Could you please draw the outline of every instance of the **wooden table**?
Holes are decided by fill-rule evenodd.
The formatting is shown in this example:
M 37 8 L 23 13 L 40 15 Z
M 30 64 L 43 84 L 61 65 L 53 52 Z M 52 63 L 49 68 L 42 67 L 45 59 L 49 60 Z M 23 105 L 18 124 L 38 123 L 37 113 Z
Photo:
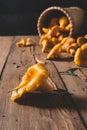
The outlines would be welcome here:
M 11 36 L 6 37 L 2 36 L 4 37 L 0 37 L 0 130 L 87 130 L 87 68 L 81 68 L 74 72 L 77 73 L 77 76 L 73 76 L 65 74 L 60 73 L 60 71 L 64 71 L 70 68 L 74 68 L 76 67 L 78 68 L 74 63 L 72 59 L 54 60 L 45 60 L 46 64 L 45 65 L 48 71 L 50 77 L 56 85 L 58 89 L 58 92 L 51 93 L 45 94 L 47 93 L 42 93 L 30 94 L 25 97 L 23 101 L 16 103 L 17 102 L 12 102 L 10 98 L 11 94 L 7 92 L 17 86 L 20 82 L 22 77 L 28 68 L 32 65 L 36 63 L 36 57 L 40 60 L 44 61 L 46 54 L 41 52 L 41 48 L 38 43 L 40 37 L 36 36 Z M 26 39 L 27 37 L 31 38 L 35 44 L 35 46 L 25 47 L 17 47 L 15 43 L 21 39 L 24 38 Z

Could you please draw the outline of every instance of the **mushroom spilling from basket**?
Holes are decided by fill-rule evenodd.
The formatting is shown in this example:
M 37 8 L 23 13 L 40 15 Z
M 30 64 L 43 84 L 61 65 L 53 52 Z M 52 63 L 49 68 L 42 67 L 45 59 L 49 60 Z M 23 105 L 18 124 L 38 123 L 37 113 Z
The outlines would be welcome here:
M 43 34 L 42 32 L 39 42 L 40 47 L 41 45 L 42 51 L 42 52 L 47 53 L 47 57 L 45 58 L 50 59 L 52 59 L 56 57 L 62 58 L 62 53 L 64 52 L 69 53 L 72 57 L 73 55 L 74 61 L 74 63 L 79 66 L 82 67 L 83 67 L 87 66 L 87 34 L 86 34 L 83 36 L 79 36 L 76 38 L 72 38 L 74 37 L 69 36 L 69 32 L 71 27 L 71 23 L 70 25 L 69 22 L 66 16 L 63 16 L 59 18 L 52 18 L 50 21 L 49 26 L 48 28 L 42 27 L 42 30 Z

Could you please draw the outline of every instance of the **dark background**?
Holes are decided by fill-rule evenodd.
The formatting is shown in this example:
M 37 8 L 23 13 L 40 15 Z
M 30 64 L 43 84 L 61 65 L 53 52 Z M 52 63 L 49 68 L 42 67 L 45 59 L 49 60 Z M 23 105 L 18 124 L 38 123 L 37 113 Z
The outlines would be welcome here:
M 37 29 L 37 22 L 38 18 L 40 15 L 42 11 L 51 6 L 57 6 L 66 7 L 73 6 L 77 6 L 85 10 L 86 12 L 87 10 L 87 6 L 86 2 L 87 0 L 45 0 L 47 1 L 43 0 L 12 0 L 14 1 L 10 0 L 0 0 L 0 35 L 27 35 L 32 34 L 30 35 L 37 34 L 38 34 Z

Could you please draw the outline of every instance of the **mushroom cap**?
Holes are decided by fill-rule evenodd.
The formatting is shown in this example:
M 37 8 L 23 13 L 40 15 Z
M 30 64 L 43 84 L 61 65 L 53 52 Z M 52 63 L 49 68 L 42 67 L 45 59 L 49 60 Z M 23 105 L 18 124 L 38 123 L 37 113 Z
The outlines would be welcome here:
M 23 77 L 21 83 L 12 91 L 11 100 L 14 101 L 20 98 L 26 93 L 27 93 L 38 90 L 41 91 L 53 91 L 54 89 L 54 85 L 49 80 L 48 72 L 43 63 L 38 63 L 34 65 L 29 68 Z
M 87 66 L 87 44 L 85 44 L 80 47 L 82 48 L 78 48 L 75 54 L 74 59 L 75 64 L 79 65 L 77 66 L 82 66 L 83 67 Z

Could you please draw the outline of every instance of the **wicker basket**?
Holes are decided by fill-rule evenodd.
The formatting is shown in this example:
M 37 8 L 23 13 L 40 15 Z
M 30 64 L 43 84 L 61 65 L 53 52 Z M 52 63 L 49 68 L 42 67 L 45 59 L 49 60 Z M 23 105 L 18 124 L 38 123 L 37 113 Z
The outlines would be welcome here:
M 37 25 L 37 29 L 40 37 L 43 32 L 42 31 L 42 27 L 47 27 L 49 23 L 49 20 L 53 17 L 57 17 L 64 16 L 64 15 L 68 18 L 69 22 L 72 26 L 69 33 L 69 36 L 76 36 L 81 34 L 82 35 L 84 33 L 86 25 L 87 18 L 86 16 L 86 12 L 82 9 L 78 7 L 71 7 L 65 8 L 57 6 L 54 6 L 50 7 L 44 10 L 41 14 L 38 19 Z

